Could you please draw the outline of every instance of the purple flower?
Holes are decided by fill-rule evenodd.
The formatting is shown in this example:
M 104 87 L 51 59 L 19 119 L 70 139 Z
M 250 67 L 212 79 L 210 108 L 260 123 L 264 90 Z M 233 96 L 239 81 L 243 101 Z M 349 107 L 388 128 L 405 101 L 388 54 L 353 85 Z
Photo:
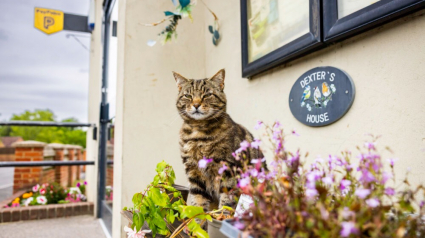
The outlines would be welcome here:
M 382 176 L 382 178 L 381 183 L 384 184 L 390 179 L 394 176 L 392 176 L 392 173 L 388 172 L 384 172 Z
M 363 182 L 369 183 L 374 181 L 376 180 L 374 176 L 371 172 L 367 170 L 363 170 L 362 173 L 362 174 L 359 180 Z
M 257 177 L 258 175 L 258 170 L 254 168 L 249 171 L 251 176 L 253 177 Z
M 370 193 L 371 191 L 368 189 L 364 189 L 360 188 L 355 191 L 355 195 L 362 199 L 366 198 Z
M 206 168 L 208 163 L 212 162 L 212 159 L 207 159 L 206 157 L 202 157 L 204 158 L 198 161 L 198 167 L 201 168 Z
M 395 194 L 395 190 L 392 188 L 386 188 L 385 190 L 385 194 L 389 195 L 390 196 L 396 195 Z
M 258 149 L 261 143 L 261 140 L 257 139 L 256 139 L 252 142 L 251 143 L 251 147 L 257 149 Z
M 250 143 L 247 141 L 245 140 L 241 142 L 240 145 L 240 149 L 243 151 L 245 151 L 248 147 L 249 149 Z
M 419 205 L 421 208 L 425 205 L 425 201 L 421 201 Z
M 218 173 L 221 175 L 224 171 L 228 169 L 228 168 L 224 163 L 223 166 L 219 169 Z
M 367 142 L 365 143 L 365 147 L 369 149 L 370 150 L 376 150 L 375 145 L 375 143 Z
M 333 179 L 331 177 L 327 176 L 327 177 L 322 178 L 322 182 L 327 185 L 331 185 L 333 183 Z
M 342 180 L 340 184 L 340 190 L 344 190 L 351 185 L 351 181 L 349 180 Z
M 366 200 L 367 205 L 372 208 L 374 208 L 380 205 L 380 204 L 379 200 L 375 198 L 371 198 L 371 199 Z
M 87 181 L 84 181 L 84 185 L 87 185 Z
M 257 122 L 254 128 L 256 130 L 260 129 L 263 123 L 262 121 L 257 121 Z
M 81 185 L 79 182 L 75 185 L 78 187 L 82 186 Z
M 297 133 L 295 129 L 293 129 L 292 132 L 292 134 L 296 136 L 300 136 L 301 135 Z
M 387 160 L 390 164 L 392 168 L 394 165 L 394 163 L 399 159 L 393 158 L 391 158 Z
M 276 121 L 273 127 L 273 129 L 277 129 L 276 130 L 280 128 L 281 125 L 279 121 Z
M 249 177 L 247 177 L 240 179 L 238 182 L 238 186 L 241 188 L 243 188 L 249 185 L 250 183 L 251 182 Z
M 317 196 L 318 195 L 318 191 L 315 189 L 310 189 L 310 188 L 306 190 L 306 197 L 310 199 L 311 199 Z
M 244 224 L 238 221 L 237 221 L 232 225 L 239 230 L 245 229 L 243 228 L 245 227 Z
M 340 232 L 340 235 L 343 237 L 347 237 L 351 235 L 351 234 L 355 234 L 359 231 L 358 230 L 355 226 L 355 223 L 353 222 L 341 222 L 342 228 Z

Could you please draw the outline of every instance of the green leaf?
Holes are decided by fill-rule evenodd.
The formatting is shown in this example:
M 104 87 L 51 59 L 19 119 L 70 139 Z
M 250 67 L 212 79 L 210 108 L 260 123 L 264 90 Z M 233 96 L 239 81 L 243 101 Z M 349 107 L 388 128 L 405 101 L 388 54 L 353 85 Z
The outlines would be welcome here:
M 171 192 L 177 192 L 179 191 L 172 186 L 166 185 L 162 185 L 162 187 Z
M 180 206 L 181 210 L 180 218 L 192 218 L 197 215 L 205 213 L 202 207 L 194 206 Z
M 133 215 L 133 223 L 135 226 L 137 231 L 139 231 L 143 225 L 144 221 L 144 219 L 143 215 L 139 212 L 134 212 Z
M 163 207 L 167 205 L 167 202 L 168 198 L 166 195 L 165 197 L 163 196 L 158 188 L 152 187 L 149 191 L 148 193 L 150 198 L 151 198 L 154 204 L 158 206 L 162 206 Z
M 142 194 L 138 193 L 134 194 L 134 195 L 132 199 L 133 204 L 136 206 L 137 206 L 142 203 Z
M 190 4 L 190 0 L 179 0 L 179 2 L 182 8 L 183 8 Z
M 192 231 L 192 235 L 196 236 L 194 237 L 203 238 L 209 238 L 209 236 L 207 232 L 200 227 L 196 228 L 196 229 Z
M 171 224 L 173 224 L 175 220 L 175 216 L 173 211 L 171 208 L 168 212 L 167 217 L 166 215 L 167 221 Z
M 218 31 L 216 29 L 213 34 L 214 38 L 217 40 L 218 40 L 220 36 Z
M 209 25 L 208 28 L 211 34 L 215 33 L 214 32 L 213 26 L 211 25 Z
M 157 213 L 155 213 L 154 216 L 153 223 L 157 226 L 162 229 L 167 229 L 166 223 L 161 216 Z
M 165 15 L 165 16 L 169 16 L 176 15 L 176 14 L 170 11 L 164 11 Z
M 233 212 L 234 210 L 234 209 L 228 206 L 222 206 L 223 209 Z

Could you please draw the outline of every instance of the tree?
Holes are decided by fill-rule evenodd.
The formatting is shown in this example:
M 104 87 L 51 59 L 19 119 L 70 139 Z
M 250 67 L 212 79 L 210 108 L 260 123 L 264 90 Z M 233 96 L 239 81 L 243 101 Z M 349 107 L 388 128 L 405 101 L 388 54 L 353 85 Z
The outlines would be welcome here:
M 14 126 L 4 126 L 0 128 L 0 136 L 19 136 L 26 140 L 33 140 L 40 141 L 48 143 L 57 143 L 79 145 L 85 147 L 86 145 L 86 132 L 79 128 L 59 127 Z M 18 115 L 14 114 L 10 120 L 38 121 L 56 121 L 56 117 L 53 112 L 48 109 L 44 110 L 37 109 L 32 112 L 28 110 Z M 62 122 L 78 122 L 78 120 L 74 118 L 69 118 L 61 121 Z

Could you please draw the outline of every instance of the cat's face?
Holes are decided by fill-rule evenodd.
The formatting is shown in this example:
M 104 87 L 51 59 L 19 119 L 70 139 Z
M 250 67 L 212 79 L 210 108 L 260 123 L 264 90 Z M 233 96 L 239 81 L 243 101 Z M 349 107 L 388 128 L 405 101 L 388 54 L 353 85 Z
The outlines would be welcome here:
M 176 106 L 181 117 L 186 120 L 208 120 L 220 117 L 226 110 L 226 97 L 223 91 L 224 87 L 224 83 L 225 71 L 222 69 L 212 77 L 208 79 L 187 79 L 179 74 L 173 72 L 179 91 Z

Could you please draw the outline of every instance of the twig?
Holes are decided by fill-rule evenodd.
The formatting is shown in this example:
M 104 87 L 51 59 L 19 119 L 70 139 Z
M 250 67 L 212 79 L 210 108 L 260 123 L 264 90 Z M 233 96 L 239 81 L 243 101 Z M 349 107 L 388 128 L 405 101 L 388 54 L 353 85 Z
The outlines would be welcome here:
M 156 26 L 164 22 L 170 18 L 168 17 L 169 18 L 165 18 L 160 21 L 153 23 L 147 24 L 149 23 L 138 23 L 141 25 L 150 27 L 152 26 Z

